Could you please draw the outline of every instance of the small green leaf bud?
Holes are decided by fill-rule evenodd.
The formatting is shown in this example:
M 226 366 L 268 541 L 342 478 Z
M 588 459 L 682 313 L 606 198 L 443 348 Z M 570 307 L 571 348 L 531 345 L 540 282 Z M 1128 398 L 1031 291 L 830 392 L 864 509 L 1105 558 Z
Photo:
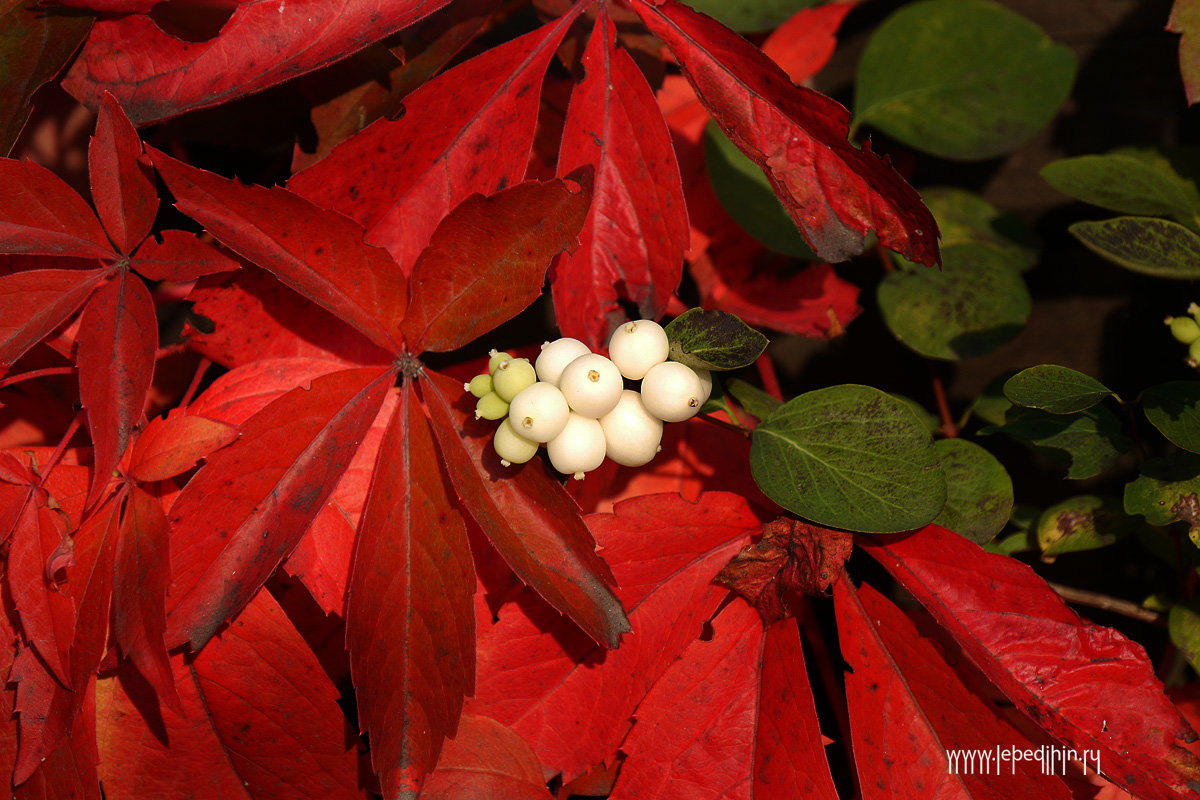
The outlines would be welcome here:
M 535 369 L 528 359 L 522 358 L 513 358 L 500 362 L 492 376 L 494 390 L 505 402 L 509 402 L 520 392 L 537 381 Z
M 493 382 L 490 374 L 485 373 L 476 376 L 468 383 L 464 384 L 464 389 L 468 391 L 477 398 L 481 398 L 487 394 L 493 391 Z
M 494 391 L 486 394 L 477 401 L 475 415 L 477 419 L 481 419 L 496 420 L 503 419 L 508 413 L 509 404 Z

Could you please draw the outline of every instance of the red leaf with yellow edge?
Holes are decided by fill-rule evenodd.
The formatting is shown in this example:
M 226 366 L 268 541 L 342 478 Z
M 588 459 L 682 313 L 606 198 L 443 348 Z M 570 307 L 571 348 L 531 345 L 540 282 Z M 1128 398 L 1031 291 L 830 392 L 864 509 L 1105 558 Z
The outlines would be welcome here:
M 185 231 L 167 230 L 160 232 L 161 242 L 151 237 L 142 243 L 131 262 L 132 269 L 152 280 L 187 281 L 206 275 L 239 269 L 241 264 L 212 245 Z
M 165 417 L 157 417 L 150 421 L 134 443 L 127 474 L 136 481 L 153 482 L 176 476 L 190 469 L 212 452 L 230 444 L 239 437 L 235 425 L 189 413 L 181 409 L 174 409 Z
M 99 681 L 97 691 L 97 730 L 101 777 L 108 797 L 190 797 L 229 800 L 275 798 L 279 800 L 368 798 L 358 781 L 357 744 L 337 703 L 339 695 L 307 645 L 268 592 L 260 592 L 219 636 L 215 637 L 193 660 L 175 654 L 170 660 L 184 713 L 156 708 L 154 697 L 130 669 Z
M 611 649 L 618 645 L 620 635 L 630 630 L 623 608 L 611 588 L 612 574 L 606 562 L 596 553 L 595 544 L 574 502 L 538 461 L 513 470 L 503 468 L 490 443 L 491 425 L 472 417 L 462 410 L 466 396 L 461 383 L 427 370 L 420 385 L 441 453 L 459 499 L 515 573 L 558 610 L 568 616 L 588 634 Z
M 459 205 L 440 224 L 412 269 L 413 296 L 403 328 L 408 347 L 415 352 L 431 351 L 442 352 L 459 348 L 519 314 L 541 295 L 546 271 L 555 255 L 577 246 L 577 237 L 592 199 L 591 168 L 585 167 L 561 180 L 523 183 L 488 197 L 472 196 Z
M 172 583 L 168 604 L 167 647 L 172 648 L 186 641 L 196 651 L 247 602 L 293 548 L 310 522 L 322 508 L 380 407 L 395 373 L 390 369 L 365 368 L 324 375 L 270 403 L 241 426 L 239 441 L 213 454 L 205 465 L 189 482 L 170 510 L 172 545 Z
M 529 745 L 514 732 L 490 718 L 463 714 L 456 737 L 447 743 L 436 770 L 429 776 L 421 795 L 422 800 L 551 800 L 538 760 Z
M 916 193 L 883 159 L 848 142 L 849 112 L 830 98 L 792 83 L 786 73 L 750 43 L 717 22 L 674 0 L 653 4 L 644 0 L 634 0 L 633 6 L 652 33 L 670 47 L 701 101 L 733 142 L 765 171 L 786 209 L 815 252 L 826 261 L 840 261 L 862 251 L 867 232 L 874 229 L 882 244 L 915 261 L 930 264 L 939 262 L 937 224 Z
M 860 539 L 860 546 L 880 562 L 952 636 L 993 684 L 1055 739 L 1079 750 L 1098 750 L 1106 776 L 1143 800 L 1176 800 L 1192 796 L 1200 782 L 1200 761 L 1180 745 L 1194 735 L 1165 695 L 1143 648 L 1114 630 L 1083 621 L 1031 568 L 1010 557 L 986 553 L 977 545 L 951 531 L 930 525 L 911 535 Z
M 475 577 L 465 525 L 453 501 L 453 491 L 440 466 L 432 434 L 409 378 L 401 389 L 401 400 L 385 434 L 360 525 L 346 613 L 346 644 L 357 695 L 360 726 L 370 737 L 372 762 L 387 797 L 416 797 L 426 776 L 435 766 L 445 738 L 455 735 L 465 696 L 474 693 L 475 643 L 473 596 Z
M 71 187 L 55 174 L 33 162 L 0 159 L 0 253 L 54 255 L 87 258 L 112 259 L 117 257 L 96 215 L 88 205 Z
M 119 253 L 128 254 L 149 234 L 157 212 L 159 203 L 152 170 L 138 160 L 144 150 L 136 131 L 112 95 L 106 92 L 101 97 L 96 130 L 89 147 L 88 161 L 91 190 L 97 214 Z
M 52 269 L 20 272 L 0 277 L 0 370 L 5 370 L 30 348 L 48 336 L 74 313 L 91 295 L 99 283 L 108 274 L 108 270 L 64 270 Z

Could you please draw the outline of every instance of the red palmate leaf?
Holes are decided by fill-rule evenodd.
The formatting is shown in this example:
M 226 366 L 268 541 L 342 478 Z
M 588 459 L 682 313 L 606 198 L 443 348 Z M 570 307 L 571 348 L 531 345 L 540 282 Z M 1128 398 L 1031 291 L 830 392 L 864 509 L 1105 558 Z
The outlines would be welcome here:
M 214 451 L 230 444 L 237 439 L 238 433 L 235 425 L 175 409 L 166 416 L 152 419 L 134 443 L 128 470 L 129 477 L 142 482 L 153 482 L 176 476 L 192 468 L 202 459 Z
M 86 306 L 81 317 L 77 354 L 80 399 L 88 414 L 88 425 L 94 447 L 94 476 L 88 499 L 89 507 L 98 500 L 129 445 L 133 429 L 141 420 L 153 373 L 158 342 L 158 329 L 153 300 L 141 280 L 126 270 L 120 270 L 112 280 L 99 288 Z
M 713 634 L 710 641 L 695 639 L 654 685 L 637 711 L 637 721 L 621 749 L 628 754 L 613 792 L 612 799 L 669 797 L 685 800 L 822 798 L 836 800 L 837 796 L 821 742 L 814 701 L 806 679 L 797 623 L 786 620 L 764 631 L 760 616 L 745 603 L 734 601 L 712 621 Z
M 861 251 L 866 232 L 874 228 L 882 244 L 917 262 L 932 264 L 939 262 L 936 223 L 918 196 L 885 161 L 865 149 L 859 150 L 847 140 L 849 112 L 830 98 L 792 83 L 786 74 L 751 44 L 715 21 L 673 0 L 664 0 L 659 4 L 636 0 L 633 5 L 649 29 L 670 47 L 702 102 L 732 140 L 765 171 L 790 216 L 822 260 L 840 261 Z
M 624 637 L 620 650 L 605 652 L 558 622 L 552 610 L 529 597 L 500 609 L 500 622 L 480 637 L 477 693 L 467 711 L 488 715 L 509 726 L 531 743 L 548 772 L 561 772 L 566 783 L 603 760 L 611 760 L 630 727 L 630 720 L 649 689 L 698 634 L 728 592 L 710 581 L 762 523 L 743 497 L 710 491 L 695 504 L 669 494 L 651 495 L 618 502 L 615 514 L 590 515 L 587 520 L 618 580 L 620 599 L 628 609 L 633 633 Z
M 150 232 L 159 204 L 152 171 L 139 160 L 144 148 L 135 130 L 112 95 L 106 92 L 101 96 L 100 109 L 95 132 L 90 144 L 88 161 L 91 190 L 97 213 L 116 248 L 121 254 L 129 254 Z
M 20 272 L 0 277 L 0 371 L 5 370 L 30 348 L 49 335 L 83 304 L 108 273 L 106 269 L 86 270 L 69 270 L 51 269 Z
M 271 403 L 298 386 L 305 386 L 315 379 L 344 370 L 347 365 L 329 359 L 297 357 L 293 358 L 265 358 L 233 369 L 221 376 L 188 407 L 188 413 L 231 425 L 240 426 Z
M 48 672 L 64 684 L 70 684 L 69 657 L 75 612 L 71 598 L 51 585 L 52 576 L 47 574 L 49 559 L 59 548 L 66 534 L 65 522 L 46 506 L 44 495 L 30 492 L 27 497 L 13 532 L 5 576 L 16 609 L 24 638 L 44 661 Z M 31 653 L 28 658 L 37 658 Z
M 487 435 L 489 427 L 450 406 L 451 400 L 463 397 L 462 384 L 427 370 L 421 383 L 422 396 L 433 423 L 439 449 L 459 499 L 515 573 L 558 610 L 567 615 L 591 637 L 609 647 L 617 647 L 620 635 L 630 630 L 623 608 L 611 589 L 612 575 L 606 563 L 595 553 L 595 543 L 582 520 L 577 506 L 556 481 L 548 476 L 539 461 L 515 470 L 502 468 Z
M 550 58 L 583 5 L 553 23 L 486 52 L 440 75 L 406 97 L 404 117 L 396 121 L 380 120 L 347 141 L 317 165 L 292 177 L 289 189 L 323 207 L 336 209 L 355 219 L 368 230 L 368 241 L 388 249 L 407 274 L 434 231 L 450 210 L 474 193 L 490 195 L 523 179 L 533 139 L 542 82 Z
M 406 292 L 404 277 L 384 250 L 363 244 L 361 226 L 336 212 L 325 210 L 284 189 L 244 185 L 195 168 L 150 149 L 153 162 L 177 200 L 176 207 L 205 226 L 212 235 L 235 252 L 276 275 L 280 280 L 357 328 L 379 346 L 395 351 L 399 349 L 398 327 L 405 314 Z
M 985 553 L 979 546 L 950 531 L 930 525 L 909 536 L 859 540 L 863 546 L 932 614 L 987 676 L 1006 695 L 1052 737 L 1078 749 L 1098 750 L 1105 775 L 1144 800 L 1173 800 L 1193 796 L 1200 783 L 1200 762 L 1177 743 L 1195 736 L 1166 697 L 1142 648 L 1112 629 L 1095 626 L 1080 619 L 1029 567 L 1009 557 Z
M 1040 798 L 1066 800 L 1072 796 L 1065 784 L 1053 776 L 1063 772 L 1033 761 L 966 768 L 964 762 L 951 762 L 947 749 L 995 753 L 997 747 L 1037 749 L 1032 743 L 967 688 L 931 642 L 920 636 L 914 623 L 868 584 L 856 592 L 848 579 L 837 582 L 834 592 L 842 654 L 848 665 L 846 687 L 859 785 L 865 799 L 926 797 L 1003 798 Z
M 288 554 L 327 499 L 381 405 L 395 373 L 392 369 L 365 368 L 339 372 L 313 379 L 310 385 L 292 390 L 247 420 L 236 443 L 213 454 L 206 465 L 193 477 L 171 509 L 172 583 L 168 604 L 167 646 L 172 647 L 186 641 L 197 651 L 229 617 L 237 613 Z
M 455 738 L 447 742 L 436 770 L 429 776 L 421 795 L 422 800 L 552 800 L 542 776 L 542 769 L 529 745 L 511 730 L 492 719 L 463 714 Z
M 584 167 L 563 180 L 522 183 L 486 198 L 477 194 L 464 201 L 442 221 L 412 268 L 413 297 L 402 328 L 409 348 L 414 352 L 455 350 L 522 312 L 541 294 L 546 269 L 554 255 L 577 246 L 576 238 L 592 200 L 591 168 Z
M 117 257 L 95 213 L 73 189 L 55 174 L 33 162 L 0 159 L 0 254 L 37 254 L 109 259 Z
M 347 605 L 346 642 L 358 700 L 361 728 L 370 735 L 372 761 L 387 797 L 415 799 L 427 773 L 435 767 L 445 737 L 455 735 L 464 697 L 474 692 L 475 644 L 473 595 L 475 579 L 464 523 L 452 500 L 453 491 L 440 466 L 432 435 L 409 378 L 401 389 L 401 402 L 387 428 L 360 525 Z
M 581 247 L 571 255 L 561 257 L 555 265 L 553 290 L 556 313 L 563 334 L 582 339 L 594 349 L 606 344 L 610 333 L 625 317 L 618 304 L 618 284 L 623 297 L 638 304 L 642 318 L 660 318 L 681 277 L 684 250 L 689 244 L 688 222 L 678 164 L 662 114 L 642 73 L 626 51 L 615 46 L 615 28 L 603 5 L 582 61 L 587 74 L 571 94 L 558 161 L 558 175 L 565 175 L 585 164 L 596 164 L 595 198 L 580 236 Z
M 160 233 L 161 242 L 151 238 L 142 243 L 130 265 L 142 275 L 153 280 L 186 281 L 193 280 L 201 276 L 238 269 L 240 263 L 206 242 L 187 232 L 175 230 L 165 230 Z
M 197 800 L 367 798 L 366 791 L 358 786 L 356 743 L 337 704 L 338 693 L 303 640 L 268 592 L 260 592 L 221 635 L 213 639 L 193 661 L 178 654 L 170 660 L 184 713 L 163 709 L 156 715 L 154 698 L 130 670 L 99 680 L 97 709 L 101 775 L 108 798 L 193 797 Z
M 382 7 L 377 3 L 355 0 L 337 3 L 315 0 L 288 3 L 281 0 L 249 0 L 240 4 L 215 38 L 201 42 L 186 41 L 166 33 L 148 15 L 132 14 L 99 20 L 62 85 L 87 105 L 97 106 L 104 90 L 110 91 L 133 120 L 140 125 L 162 120 L 192 109 L 211 106 L 252 93 L 339 60 L 361 48 L 411 24 L 445 5 L 448 0 L 404 0 Z

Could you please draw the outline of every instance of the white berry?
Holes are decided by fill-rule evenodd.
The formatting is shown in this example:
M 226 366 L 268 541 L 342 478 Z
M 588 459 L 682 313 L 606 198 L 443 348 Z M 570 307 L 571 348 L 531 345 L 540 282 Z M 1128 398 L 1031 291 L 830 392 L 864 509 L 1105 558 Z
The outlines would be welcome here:
M 558 472 L 572 475 L 577 479 L 582 479 L 585 473 L 599 467 L 605 456 L 605 439 L 603 430 L 597 419 L 591 418 L 572 412 L 562 432 L 547 444 L 547 450 L 551 463 Z
M 654 366 L 648 371 L 641 384 L 642 401 L 648 412 L 666 422 L 679 422 L 690 418 L 696 414 L 702 404 L 703 389 L 700 378 L 694 370 L 682 363 L 669 361 Z
M 552 384 L 539 381 L 522 390 L 511 401 L 509 411 L 509 422 L 517 433 L 527 439 L 537 442 L 547 442 L 559 435 L 566 425 L 570 413 L 567 401 L 560 390 Z
M 658 323 L 650 320 L 638 320 L 625 323 L 615 330 L 609 341 L 609 356 L 619 369 L 622 375 L 631 380 L 641 380 L 649 369 L 667 359 L 669 348 L 669 344 L 666 332 Z
M 601 355 L 590 353 L 572 360 L 563 370 L 559 382 L 559 386 L 571 409 L 581 415 L 596 419 L 612 410 L 619 400 L 624 387 L 621 373 L 612 361 Z
M 540 353 L 535 362 L 535 368 L 539 380 L 557 386 L 563 369 L 573 360 L 591 352 L 587 345 L 580 340 L 569 337 L 564 337 L 551 342 L 543 343 Z
M 493 374 L 493 389 L 504 401 L 509 402 L 522 390 L 531 385 L 537 380 L 536 373 L 532 364 L 526 358 L 512 358 L 500 362 Z
M 500 457 L 503 467 L 528 462 L 537 452 L 538 444 L 516 433 L 509 423 L 511 421 L 505 420 L 497 427 L 493 440 L 494 449 Z
M 599 420 L 605 437 L 607 457 L 620 465 L 632 467 L 641 466 L 651 461 L 659 450 L 663 431 L 663 422 L 649 413 L 646 409 L 639 393 L 631 390 L 624 390 L 616 407 Z
M 710 398 L 713 384 L 711 371 L 702 369 L 694 369 L 695 372 L 700 381 L 702 393 L 698 398 L 701 406 Z

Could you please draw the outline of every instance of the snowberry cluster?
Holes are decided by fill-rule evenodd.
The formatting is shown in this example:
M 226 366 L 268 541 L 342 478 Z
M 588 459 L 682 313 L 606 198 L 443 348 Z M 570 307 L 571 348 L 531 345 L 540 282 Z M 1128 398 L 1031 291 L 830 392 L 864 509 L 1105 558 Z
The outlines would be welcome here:
M 1170 328 L 1171 333 L 1176 340 L 1189 346 L 1187 363 L 1194 368 L 1200 368 L 1200 306 L 1192 302 L 1187 309 L 1189 316 L 1173 317 L 1167 317 L 1164 321 Z
M 504 466 L 528 462 L 543 443 L 554 468 L 578 479 L 599 466 L 606 457 L 623 466 L 640 466 L 649 462 L 659 450 L 664 422 L 683 421 L 695 415 L 708 397 L 712 383 L 710 374 L 667 359 L 669 344 L 665 329 L 651 320 L 628 321 L 614 332 L 609 343 L 610 358 L 591 352 L 584 342 L 567 337 L 544 343 L 535 363 L 492 350 L 487 373 L 476 376 L 465 388 L 478 398 L 475 417 L 501 421 L 492 443 Z M 640 382 L 640 390 L 625 389 L 626 381 Z

